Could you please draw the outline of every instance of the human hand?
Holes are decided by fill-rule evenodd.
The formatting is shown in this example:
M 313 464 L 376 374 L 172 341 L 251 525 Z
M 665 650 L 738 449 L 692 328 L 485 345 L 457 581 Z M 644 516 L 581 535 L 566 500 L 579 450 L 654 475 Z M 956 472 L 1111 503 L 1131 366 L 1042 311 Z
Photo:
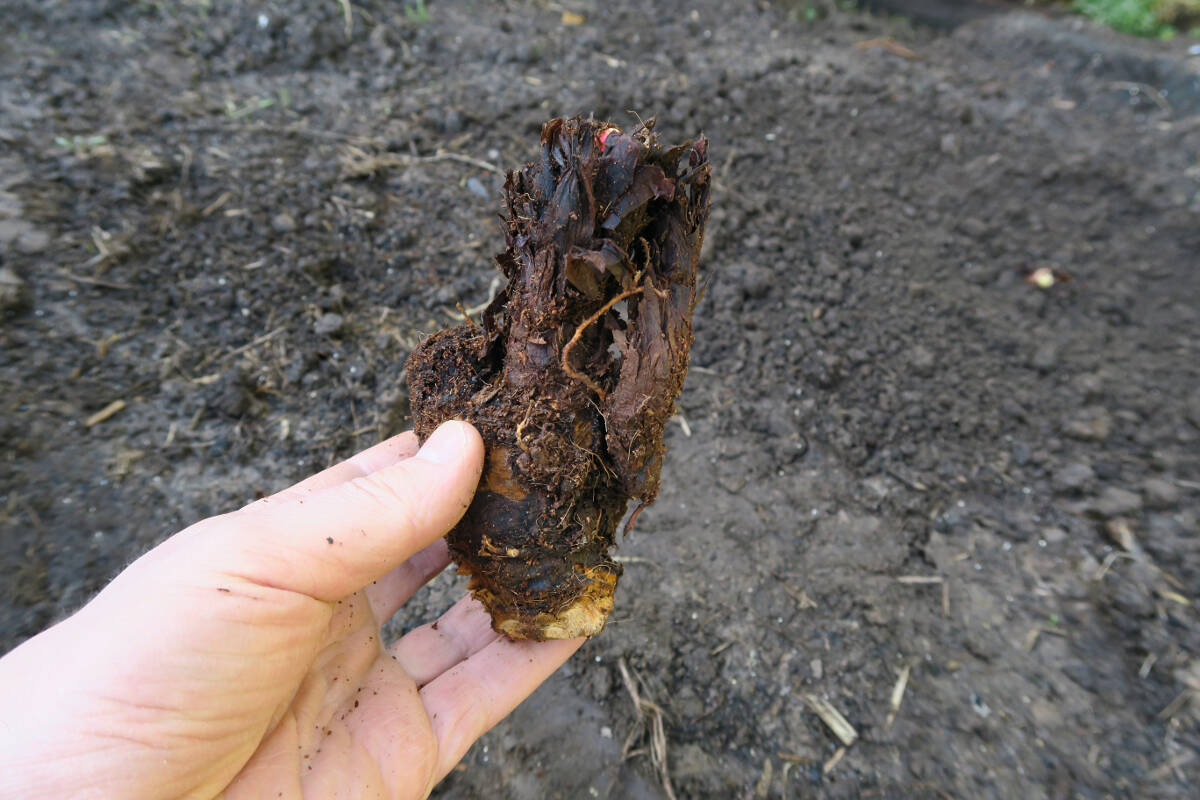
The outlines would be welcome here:
M 415 629 L 388 647 L 380 639 L 380 626 L 420 587 L 449 563 L 442 535 L 460 518 L 477 486 L 483 455 L 483 444 L 472 426 L 458 422 L 443 424 L 419 451 L 411 432 L 388 440 L 282 492 L 238 511 L 199 522 L 139 558 L 79 612 L 0 658 L 0 797 L 253 797 L 425 797 L 477 738 L 515 707 L 578 648 L 582 640 L 533 643 L 498 636 L 479 603 L 466 596 L 435 622 Z

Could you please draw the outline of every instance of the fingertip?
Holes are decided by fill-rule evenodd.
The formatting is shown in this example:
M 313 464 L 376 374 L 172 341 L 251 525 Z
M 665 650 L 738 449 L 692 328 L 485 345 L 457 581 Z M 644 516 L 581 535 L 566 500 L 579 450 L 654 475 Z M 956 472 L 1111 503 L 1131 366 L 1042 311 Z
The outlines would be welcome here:
M 565 663 L 583 644 L 587 640 L 585 636 L 571 639 L 548 640 L 543 642 L 533 643 L 538 650 L 538 656 L 548 663 L 558 662 L 558 666 Z
M 450 420 L 441 424 L 428 438 L 414 457 L 435 465 L 447 465 L 472 460 L 477 464 L 481 464 L 483 452 L 483 442 L 477 430 L 469 423 L 458 420 Z
M 442 424 L 429 437 L 414 456 L 366 477 L 357 483 L 374 483 L 374 493 L 388 501 L 385 506 L 404 534 L 397 539 L 404 544 L 398 554 L 405 558 L 426 547 L 453 527 L 468 507 L 477 488 L 483 460 L 483 441 L 471 424 L 459 421 L 450 421 Z

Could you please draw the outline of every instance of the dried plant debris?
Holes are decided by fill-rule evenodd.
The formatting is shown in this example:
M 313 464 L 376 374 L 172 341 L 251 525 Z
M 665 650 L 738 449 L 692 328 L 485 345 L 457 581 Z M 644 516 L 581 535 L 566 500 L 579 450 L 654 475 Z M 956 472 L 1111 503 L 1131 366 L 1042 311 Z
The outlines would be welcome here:
M 486 466 L 474 501 L 448 538 L 453 559 L 491 615 L 496 631 L 534 640 L 594 635 L 604 628 L 621 568 L 608 554 L 630 499 L 639 501 L 634 514 L 656 498 L 664 453 L 663 432 L 684 381 L 692 337 L 691 317 L 698 299 L 697 268 L 709 206 L 710 171 L 704 138 L 668 149 L 659 146 L 651 121 L 627 133 L 608 123 L 577 118 L 551 120 L 542 129 L 540 159 L 506 178 L 506 249 L 496 259 L 508 282 L 484 312 L 481 326 L 470 323 L 434 334 L 411 354 L 407 367 L 416 432 L 423 441 L 441 422 L 454 418 L 471 421 L 482 434 L 487 449 Z

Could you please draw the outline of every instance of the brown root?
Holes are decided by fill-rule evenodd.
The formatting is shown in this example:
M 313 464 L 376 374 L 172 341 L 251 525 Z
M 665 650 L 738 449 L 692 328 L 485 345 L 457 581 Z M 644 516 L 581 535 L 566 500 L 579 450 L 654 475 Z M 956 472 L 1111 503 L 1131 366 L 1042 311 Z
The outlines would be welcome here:
M 543 129 L 541 159 L 507 176 L 507 249 L 496 258 L 508 283 L 484 312 L 482 326 L 467 324 L 435 334 L 414 351 L 407 365 L 416 432 L 422 439 L 447 418 L 466 419 L 481 431 L 488 453 L 480 488 L 462 520 L 447 537 L 459 571 L 471 576 L 470 588 L 490 611 L 496 630 L 518 638 L 543 639 L 594 635 L 604 628 L 621 570 L 608 554 L 630 498 L 645 506 L 656 498 L 663 453 L 663 432 L 683 382 L 692 335 L 691 316 L 697 297 L 696 271 L 708 211 L 709 171 L 705 139 L 663 150 L 652 131 L 653 121 L 625 134 L 610 124 L 576 118 L 551 120 Z

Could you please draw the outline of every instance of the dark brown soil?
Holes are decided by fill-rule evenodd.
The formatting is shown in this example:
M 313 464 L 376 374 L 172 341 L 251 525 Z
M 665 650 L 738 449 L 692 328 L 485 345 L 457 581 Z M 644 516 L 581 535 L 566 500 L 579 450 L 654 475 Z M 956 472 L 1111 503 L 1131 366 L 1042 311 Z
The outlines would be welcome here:
M 995 14 L 943 35 L 835 10 L 806 23 L 803 4 L 571 2 L 583 23 L 544 3 L 430 2 L 427 22 L 395 3 L 318 3 L 8 2 L 0 48 L 0 500 L 0 646 L 10 647 L 78 606 L 141 551 L 187 523 L 275 490 L 408 424 L 403 362 L 419 340 L 490 297 L 503 166 L 524 163 L 545 119 L 587 112 L 629 126 L 654 113 L 665 141 L 708 134 L 714 159 L 713 211 L 701 269 L 714 283 L 699 307 L 682 423 L 669 425 L 661 494 L 616 552 L 626 568 L 609 627 L 512 718 L 478 745 L 438 793 L 453 798 L 665 797 L 619 664 L 662 711 L 668 773 L 678 797 L 1194 797 L 1200 780 L 1200 619 L 1200 64 L 1185 43 L 1136 42 L 1073 20 Z M 429 617 L 463 592 L 462 580 L 443 575 L 401 615 L 396 631 Z M 859 739 L 834 763 L 841 744 L 803 698 L 824 698 L 856 728 Z M 1072 277 L 1043 291 L 1024 278 L 1043 266 Z M 119 399 L 125 407 L 88 427 L 84 421 Z M 902 674 L 909 679 L 894 716 L 890 700 Z

